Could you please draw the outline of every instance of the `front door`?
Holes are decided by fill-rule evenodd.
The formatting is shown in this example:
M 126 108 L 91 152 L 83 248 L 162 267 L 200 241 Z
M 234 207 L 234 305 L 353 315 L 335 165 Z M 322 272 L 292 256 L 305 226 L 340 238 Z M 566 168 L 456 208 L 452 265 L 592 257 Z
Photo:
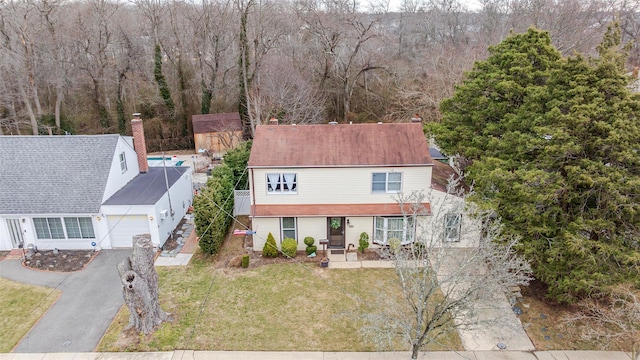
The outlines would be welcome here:
M 345 218 L 343 217 L 327 217 L 328 227 L 328 238 L 329 242 L 328 246 L 335 248 L 345 248 Z
M 6 221 L 9 232 L 12 245 L 12 248 L 19 248 L 19 245 L 23 244 L 23 235 L 21 226 L 20 219 L 6 219 Z

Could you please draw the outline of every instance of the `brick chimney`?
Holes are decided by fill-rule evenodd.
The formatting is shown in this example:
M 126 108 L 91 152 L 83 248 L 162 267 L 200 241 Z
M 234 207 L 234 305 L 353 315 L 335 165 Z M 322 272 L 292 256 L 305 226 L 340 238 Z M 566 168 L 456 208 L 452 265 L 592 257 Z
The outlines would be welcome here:
M 133 134 L 134 150 L 136 151 L 138 160 L 139 170 L 142 174 L 148 172 L 148 168 L 146 145 L 142 119 L 140 117 L 140 113 L 133 113 L 134 119 L 131 120 L 132 134 Z
M 274 116 L 272 116 L 269 121 L 269 125 L 279 125 L 279 120 Z

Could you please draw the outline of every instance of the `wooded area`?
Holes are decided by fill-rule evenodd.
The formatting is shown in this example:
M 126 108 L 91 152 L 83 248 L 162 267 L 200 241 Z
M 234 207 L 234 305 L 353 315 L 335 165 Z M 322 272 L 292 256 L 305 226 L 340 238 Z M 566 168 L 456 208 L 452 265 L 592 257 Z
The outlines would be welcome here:
M 591 55 L 616 14 L 620 19 L 624 42 L 639 38 L 638 1 L 580 0 L 479 0 L 483 8 L 471 13 L 460 0 L 403 0 L 401 12 L 389 12 L 381 0 L 374 5 L 342 0 L 216 0 L 184 1 L 136 0 L 129 2 L 98 0 L 69 1 L 59 0 L 4 1 L 0 7 L 0 134 L 72 133 L 77 134 L 128 133 L 127 123 L 132 112 L 142 112 L 150 150 L 184 147 L 192 141 L 191 114 L 240 111 L 245 125 L 245 136 L 250 138 L 253 127 L 276 115 L 282 123 L 308 123 L 329 121 L 407 121 L 416 112 L 426 120 L 439 120 L 438 103 L 452 94 L 455 86 L 476 61 L 486 58 L 488 46 L 497 44 L 511 32 L 522 32 L 531 26 L 549 31 L 555 48 L 567 56 L 576 50 Z M 631 51 L 628 67 L 640 64 L 637 44 Z

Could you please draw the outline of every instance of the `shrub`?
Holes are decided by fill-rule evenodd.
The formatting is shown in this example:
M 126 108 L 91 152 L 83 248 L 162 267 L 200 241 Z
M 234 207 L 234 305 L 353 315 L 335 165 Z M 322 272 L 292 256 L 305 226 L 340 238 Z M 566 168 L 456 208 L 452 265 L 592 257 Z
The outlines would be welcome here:
M 401 240 L 397 238 L 390 238 L 388 241 L 389 247 L 392 253 L 395 254 L 401 249 Z
M 269 233 L 265 244 L 263 248 L 263 252 L 262 253 L 264 257 L 272 258 L 276 258 L 278 255 L 278 251 L 275 240 L 272 234 L 270 233 Z
M 242 268 L 248 268 L 249 266 L 250 257 L 249 254 L 244 254 L 242 257 L 241 264 Z
M 316 253 L 317 249 L 317 246 L 313 246 L 313 245 L 311 246 L 307 246 L 306 249 L 306 254 L 308 255 L 312 255 L 310 254 Z
M 216 254 L 220 249 L 231 224 L 232 218 L 226 215 L 233 211 L 233 201 L 226 200 L 233 197 L 234 178 L 231 169 L 225 166 L 219 166 L 214 169 L 211 177 L 199 195 L 194 198 L 194 219 L 196 226 L 196 232 L 200 238 L 199 243 L 200 248 L 207 254 Z
M 317 251 L 317 247 L 313 245 L 315 240 L 314 239 L 313 237 L 307 236 L 309 237 L 305 237 L 304 242 L 306 246 L 306 254 L 309 255 L 316 252 Z
M 359 252 L 364 253 L 365 249 L 369 247 L 369 236 L 366 232 L 362 232 L 360 235 L 359 242 L 358 251 L 361 251 Z
M 297 244 L 295 239 L 289 238 L 285 238 L 282 243 L 282 252 L 285 257 L 291 258 L 295 257 L 297 249 Z
M 309 236 L 304 238 L 304 242 L 306 246 L 313 246 L 315 239 L 312 237 Z

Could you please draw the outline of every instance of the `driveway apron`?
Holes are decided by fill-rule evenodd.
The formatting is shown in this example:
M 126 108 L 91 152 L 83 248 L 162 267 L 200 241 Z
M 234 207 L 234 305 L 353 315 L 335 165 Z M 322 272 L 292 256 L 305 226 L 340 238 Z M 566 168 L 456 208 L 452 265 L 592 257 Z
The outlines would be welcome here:
M 0 261 L 0 276 L 19 282 L 36 285 L 58 288 L 62 293 L 60 297 L 44 316 L 40 319 L 15 348 L 13 352 L 26 353 L 77 352 L 88 352 L 93 351 L 123 303 L 120 280 L 115 266 L 130 254 L 130 250 L 102 250 L 84 270 L 72 273 L 53 273 L 30 270 L 21 266 L 19 260 L 8 260 Z

